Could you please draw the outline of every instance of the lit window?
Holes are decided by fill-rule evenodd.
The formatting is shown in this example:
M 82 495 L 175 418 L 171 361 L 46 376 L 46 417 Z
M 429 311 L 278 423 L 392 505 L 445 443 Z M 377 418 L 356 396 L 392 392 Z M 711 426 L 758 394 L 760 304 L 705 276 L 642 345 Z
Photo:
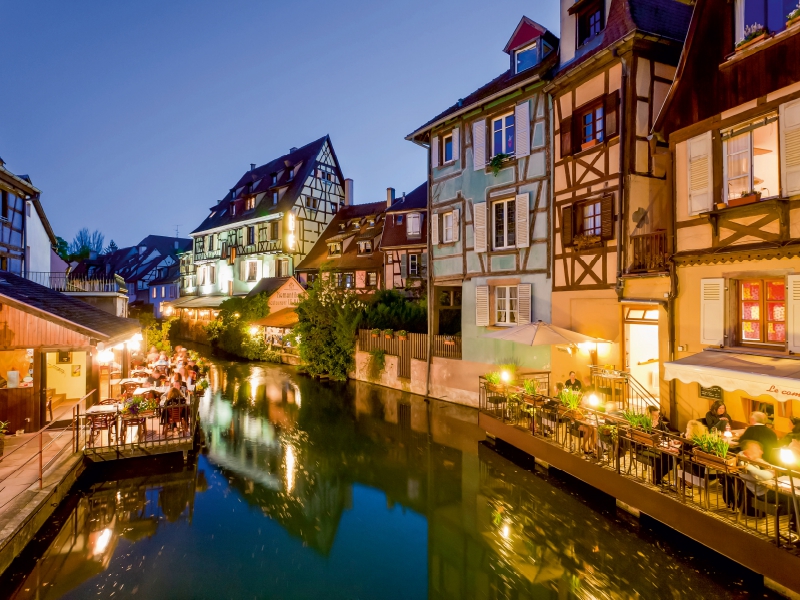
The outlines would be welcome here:
M 442 146 L 442 163 L 450 162 L 454 160 L 453 151 L 453 138 L 452 134 L 443 137 Z
M 585 202 L 576 204 L 576 233 L 580 235 L 591 236 L 600 236 L 602 232 L 601 205 L 600 199 L 595 201 Z
M 236 207 L 235 203 L 232 203 L 231 206 L 231 214 L 233 217 L 236 213 Z
M 409 254 L 408 271 L 410 277 L 415 277 L 419 275 L 419 254 Z
M 419 236 L 421 231 L 421 215 L 418 213 L 409 213 L 406 223 L 407 235 L 411 237 L 415 236 Z M 402 225 L 402 215 L 399 215 L 398 218 L 399 219 L 398 223 Z
M 515 117 L 513 113 L 501 116 L 492 120 L 492 156 L 499 154 L 514 155 L 515 151 Z
M 246 268 L 246 282 L 253 282 L 257 280 L 258 265 L 258 261 L 248 261 Z
M 250 210 L 254 209 L 255 205 L 255 197 L 249 197 L 245 199 L 245 210 Z
M 341 243 L 335 243 L 333 244 L 329 244 L 329 256 L 341 255 Z
M 366 280 L 366 285 L 370 287 L 376 287 L 377 285 L 377 272 L 368 272 L 366 277 L 367 281 Z
M 740 301 L 741 343 L 746 344 L 771 344 L 782 345 L 786 340 L 786 318 L 785 285 L 783 278 L 775 280 L 747 280 L 740 283 Z
M 737 198 L 754 193 L 759 193 L 764 197 L 779 196 L 779 188 L 778 127 L 776 115 L 771 115 L 756 121 L 739 125 L 722 134 L 726 182 L 725 190 L 728 200 Z
M 452 212 L 442 213 L 442 241 L 445 243 L 449 243 L 455 241 L 454 232 L 454 213 Z
M 165 298 L 166 297 L 166 293 L 165 286 L 161 286 L 161 298 Z
M 197 284 L 203 286 L 201 285 L 205 285 L 206 281 L 206 267 L 202 266 L 198 268 L 197 275 Z
M 215 265 L 211 265 L 207 267 L 208 269 L 208 283 L 212 285 L 215 284 Z
M 359 242 L 359 254 L 372 254 L 372 244 L 371 240 L 366 240 L 368 241 Z
M 274 191 L 273 194 L 273 203 L 274 205 L 278 203 L 278 200 L 279 196 L 278 191 Z
M 516 73 L 519 73 L 534 66 L 538 63 L 538 46 L 537 42 L 535 42 L 515 52 L 515 61 Z
M 518 321 L 518 309 L 517 286 L 497 286 L 495 289 L 495 306 L 496 324 L 501 325 L 515 325 Z
M 515 233 L 515 211 L 516 205 L 514 199 L 496 201 L 493 205 L 492 217 L 493 221 L 494 241 L 494 249 L 499 249 L 515 247 L 516 243 Z
M 154 300 L 157 296 L 157 292 L 156 288 L 153 288 L 152 291 L 152 297 Z

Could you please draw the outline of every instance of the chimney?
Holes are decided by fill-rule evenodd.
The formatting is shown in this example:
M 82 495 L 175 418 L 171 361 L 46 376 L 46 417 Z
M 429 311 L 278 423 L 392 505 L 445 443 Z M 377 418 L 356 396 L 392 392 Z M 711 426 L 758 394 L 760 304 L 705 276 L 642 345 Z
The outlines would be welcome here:
M 387 208 L 391 208 L 392 204 L 394 203 L 395 197 L 395 189 L 390 187 L 386 189 L 386 198 Z
M 353 205 L 353 180 L 349 178 L 345 178 L 345 197 L 344 202 L 345 206 L 349 206 Z
M 292 153 L 294 153 L 298 151 L 298 148 L 296 147 L 292 147 L 289 152 Z
M 254 163 L 250 163 L 250 171 L 251 171 L 255 170 L 256 166 L 256 164 Z

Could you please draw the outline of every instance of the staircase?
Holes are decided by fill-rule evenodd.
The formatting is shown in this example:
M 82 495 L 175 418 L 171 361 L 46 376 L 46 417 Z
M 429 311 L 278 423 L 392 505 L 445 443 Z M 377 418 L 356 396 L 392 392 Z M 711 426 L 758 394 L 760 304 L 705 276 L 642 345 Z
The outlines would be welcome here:
M 595 390 L 604 397 L 606 401 L 613 401 L 626 410 L 631 410 L 641 413 L 645 411 L 647 406 L 660 406 L 660 402 L 637 380 L 629 372 L 615 370 L 597 366 L 590 366 L 591 383 Z

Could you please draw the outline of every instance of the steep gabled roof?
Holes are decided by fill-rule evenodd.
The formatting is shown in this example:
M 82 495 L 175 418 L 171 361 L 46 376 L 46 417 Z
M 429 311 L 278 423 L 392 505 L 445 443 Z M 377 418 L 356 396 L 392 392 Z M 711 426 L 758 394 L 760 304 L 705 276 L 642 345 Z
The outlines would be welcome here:
M 427 221 L 428 185 L 424 183 L 400 200 L 394 203 L 391 208 L 386 211 L 386 217 L 384 222 L 383 233 L 381 240 L 381 249 L 409 247 L 424 247 L 427 243 Z M 409 238 L 407 234 L 407 224 L 406 219 L 399 220 L 397 216 L 412 211 L 421 213 L 420 228 L 420 236 Z
M 67 328 L 78 331 L 84 335 L 106 342 L 117 341 L 131 337 L 141 329 L 138 321 L 119 317 L 103 311 L 80 300 L 4 271 L 0 271 L 0 302 L 7 302 L 25 312 L 63 324 Z
M 245 173 L 219 203 L 211 208 L 209 216 L 191 233 L 194 234 L 285 211 L 294 205 L 302 190 L 306 179 L 316 166 L 315 160 L 326 143 L 333 149 L 328 135 L 281 156 L 263 165 Z M 242 199 L 253 196 L 257 197 L 262 194 L 262 199 L 256 202 L 255 208 L 245 211 Z M 285 189 L 277 205 L 272 205 L 272 191 Z M 300 166 L 291 181 L 288 177 L 288 169 Z M 273 173 L 279 174 L 277 182 L 273 185 L 271 179 Z M 233 203 L 237 204 L 236 215 L 231 215 L 231 209 Z M 343 182 L 340 172 L 338 177 Z
M 269 277 L 267 278 L 262 278 L 247 295 L 247 297 L 253 297 L 259 295 L 257 294 L 265 293 L 270 296 L 288 281 L 291 277 Z

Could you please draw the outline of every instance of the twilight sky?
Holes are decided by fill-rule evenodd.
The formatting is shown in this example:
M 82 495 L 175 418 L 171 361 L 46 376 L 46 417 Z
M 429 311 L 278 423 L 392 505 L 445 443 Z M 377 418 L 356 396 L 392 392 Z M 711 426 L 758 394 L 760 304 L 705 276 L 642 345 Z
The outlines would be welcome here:
M 253 162 L 260 164 L 329 133 L 346 177 L 354 178 L 356 203 L 384 200 L 386 186 L 408 192 L 424 181 L 426 152 L 403 138 L 422 123 L 508 68 L 508 56 L 501 51 L 523 13 L 558 34 L 557 0 L 506 0 L 496 4 L 478 0 L 377 2 L 362 0 L 323 2 L 296 0 L 289 2 L 117 0 L 3 0 L 2 69 L 6 85 L 0 99 L 0 155 L 14 174 L 30 174 L 56 233 L 69 241 L 82 226 L 100 230 L 120 246 L 132 245 L 148 234 L 173 235 L 178 224 L 182 236 L 189 233 Z

